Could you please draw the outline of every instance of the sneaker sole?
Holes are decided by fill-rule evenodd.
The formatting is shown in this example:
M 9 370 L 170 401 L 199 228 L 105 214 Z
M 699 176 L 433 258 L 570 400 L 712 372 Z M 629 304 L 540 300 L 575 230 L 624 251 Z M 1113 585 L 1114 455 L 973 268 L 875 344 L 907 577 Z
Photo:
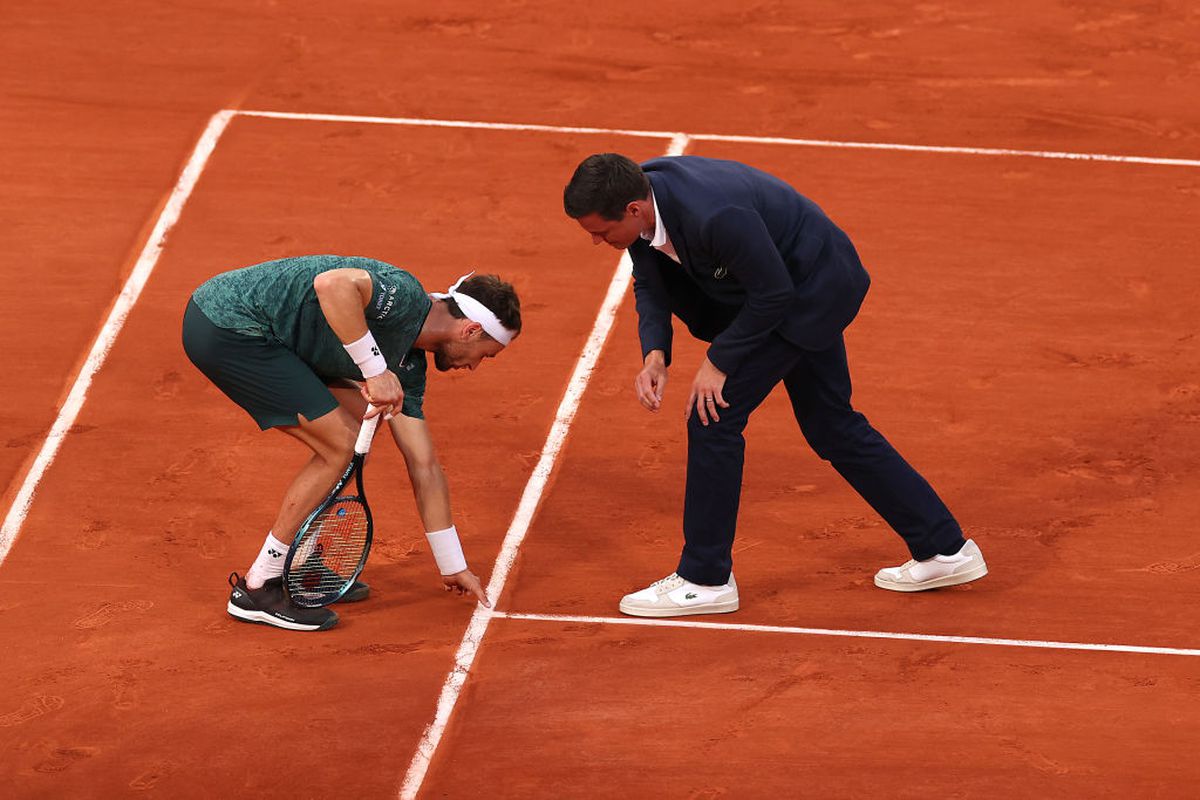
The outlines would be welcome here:
M 326 622 L 318 626 L 290 622 L 260 611 L 252 611 L 241 608 L 230 601 L 227 605 L 227 612 L 236 619 L 243 622 L 266 625 L 283 629 L 305 632 L 328 630 L 337 624 L 338 618 L 334 615 Z
M 898 583 L 875 575 L 874 582 L 877 587 L 893 591 L 904 592 L 916 592 L 964 584 L 982 578 L 988 574 L 987 564 L 982 564 L 965 572 L 928 580 L 923 582 L 915 583 Z
M 734 599 L 729 601 L 685 607 L 655 608 L 641 607 L 622 602 L 618 605 L 621 613 L 631 616 L 639 617 L 662 618 L 694 615 L 732 613 L 739 609 L 739 599 Z

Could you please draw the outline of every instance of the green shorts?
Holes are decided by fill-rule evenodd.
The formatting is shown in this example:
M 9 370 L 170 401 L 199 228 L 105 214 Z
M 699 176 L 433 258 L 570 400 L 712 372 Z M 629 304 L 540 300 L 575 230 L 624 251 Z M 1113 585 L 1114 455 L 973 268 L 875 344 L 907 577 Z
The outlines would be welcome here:
M 184 349 L 192 363 L 227 396 L 250 414 L 262 429 L 299 424 L 298 415 L 312 421 L 336 409 L 338 402 L 325 384 L 300 357 L 277 341 L 221 328 L 212 323 L 190 298 L 183 319 L 182 340 Z

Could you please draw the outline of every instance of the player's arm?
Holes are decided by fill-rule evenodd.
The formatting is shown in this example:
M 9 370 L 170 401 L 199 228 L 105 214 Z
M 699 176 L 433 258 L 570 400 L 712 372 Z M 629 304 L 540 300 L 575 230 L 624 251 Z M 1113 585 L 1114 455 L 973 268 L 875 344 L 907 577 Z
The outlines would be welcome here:
M 427 424 L 424 420 L 397 414 L 390 422 L 390 430 L 404 458 L 420 516 L 447 591 L 456 590 L 461 594 L 471 593 L 487 607 L 492 606 L 480 581 L 468 568 L 452 521 L 448 483 L 436 454 Z
M 362 269 L 344 268 L 319 273 L 314 279 L 313 284 L 320 306 L 328 324 L 359 368 L 365 380 L 362 395 L 379 410 L 368 416 L 380 413 L 390 414 L 398 411 L 403 400 L 403 390 L 397 377 L 387 369 L 386 361 L 369 330 L 364 312 L 372 297 L 373 285 L 370 273 Z

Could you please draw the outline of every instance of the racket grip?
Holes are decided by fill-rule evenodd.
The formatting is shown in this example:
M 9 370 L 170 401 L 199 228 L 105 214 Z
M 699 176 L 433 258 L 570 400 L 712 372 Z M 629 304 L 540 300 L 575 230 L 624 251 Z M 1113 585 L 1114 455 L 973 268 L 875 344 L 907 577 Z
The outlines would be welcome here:
M 369 451 L 371 444 L 382 414 L 363 420 L 355 446 L 355 453 L 365 455 Z M 376 406 L 368 405 L 368 412 L 374 410 Z

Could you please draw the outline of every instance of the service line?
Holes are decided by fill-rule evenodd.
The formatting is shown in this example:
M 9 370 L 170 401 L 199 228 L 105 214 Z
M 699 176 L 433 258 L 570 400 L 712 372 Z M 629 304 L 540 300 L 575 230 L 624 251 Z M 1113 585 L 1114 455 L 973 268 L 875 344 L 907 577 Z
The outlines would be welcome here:
M 661 131 L 595 127 L 559 126 L 541 124 L 471 121 L 422 118 L 351 115 L 253 110 L 240 110 L 235 113 L 247 116 L 289 120 L 488 130 L 609 135 L 661 139 L 685 136 L 692 141 L 705 141 L 847 149 L 859 149 L 910 152 L 1087 161 L 1186 167 L 1200 167 L 1200 159 L 1193 159 L 1001 148 L 925 145 L 879 142 L 865 142 L 705 133 L 685 134 Z
M 621 257 L 591 332 L 577 361 L 538 461 L 528 481 L 495 563 L 486 592 L 493 602 L 498 602 L 533 518 L 586 388 L 611 329 L 632 277 L 632 264 L 627 251 Z M 401 800 L 412 800 L 416 798 L 490 623 L 498 615 L 481 605 L 477 605 L 455 655 L 455 662 L 443 685 L 437 704 L 434 719 L 425 729 L 399 791 Z M 665 155 L 680 156 L 688 146 L 687 136 L 667 133 L 670 143 Z
M 77 419 L 94 377 L 105 362 L 114 342 L 159 260 L 168 234 L 177 222 L 221 136 L 236 112 L 228 109 L 218 112 L 211 118 L 196 144 L 160 214 L 131 272 L 100 330 L 42 446 L 25 476 L 0 529 L 0 564 L 4 560 L 14 543 L 27 515 L 37 488 L 46 471 L 53 462 L 65 438 Z
M 924 634 L 893 632 L 831 629 L 753 624 L 741 624 L 691 620 L 557 615 L 508 612 L 493 612 L 493 616 L 505 619 L 580 624 L 600 624 L 679 628 L 834 637 L 881 639 L 1045 649 L 1185 656 L 1200 657 L 1200 649 L 1175 648 L 1154 646 L 1029 640 L 968 636 Z

